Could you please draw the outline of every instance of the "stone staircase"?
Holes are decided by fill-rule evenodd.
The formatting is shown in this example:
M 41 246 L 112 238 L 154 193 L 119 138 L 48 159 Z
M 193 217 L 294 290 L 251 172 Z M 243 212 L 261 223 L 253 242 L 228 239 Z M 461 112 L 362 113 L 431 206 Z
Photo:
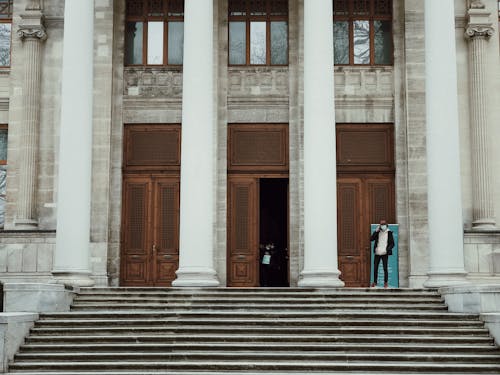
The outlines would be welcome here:
M 9 368 L 10 373 L 37 374 L 121 374 L 285 374 L 295 373 L 366 374 L 500 374 L 500 352 L 477 315 L 450 313 L 436 290 L 394 289 L 238 289 L 95 288 L 83 289 L 75 299 L 70 312 L 42 314 Z

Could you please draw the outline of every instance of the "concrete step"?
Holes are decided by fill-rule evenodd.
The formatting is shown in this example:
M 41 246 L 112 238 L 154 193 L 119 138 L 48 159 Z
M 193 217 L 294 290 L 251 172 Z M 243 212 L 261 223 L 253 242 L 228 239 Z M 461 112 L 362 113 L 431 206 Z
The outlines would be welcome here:
M 471 344 L 475 343 L 486 344 L 493 344 L 493 339 L 488 336 L 480 336 L 460 335 L 456 334 L 451 336 L 433 335 L 427 335 L 423 336 L 417 335 L 405 335 L 395 334 L 373 335 L 345 334 L 336 335 L 324 334 L 281 334 L 277 335 L 267 334 L 258 334 L 246 335 L 243 339 L 239 333 L 231 334 L 193 334 L 152 335 L 140 334 L 120 335 L 116 334 L 112 335 L 85 335 L 41 336 L 31 335 L 26 339 L 26 343 L 82 343 L 88 341 L 98 341 L 99 343 L 140 342 L 195 342 L 200 343 L 229 342 L 288 342 L 307 343 L 311 342 L 326 343 L 331 342 L 362 343 L 372 340 L 376 341 L 382 339 L 400 343 L 422 343 L 435 344 L 452 343 Z
M 202 361 L 273 361 L 279 363 L 297 360 L 314 362 L 319 361 L 371 361 L 376 357 L 378 362 L 438 362 L 467 363 L 500 364 L 500 353 L 455 354 L 445 353 L 379 353 L 375 352 L 365 353 L 321 352 L 303 352 L 299 350 L 288 352 L 247 351 L 231 352 L 210 351 L 208 347 L 205 351 L 196 351 L 152 353 L 145 351 L 139 351 L 132 353 L 102 352 L 101 353 L 89 352 L 67 353 L 20 353 L 15 356 L 16 363 L 22 364 L 27 361 L 46 362 L 83 362 L 87 360 L 94 362 L 129 361 L 150 362 L 183 361 L 188 359 L 193 362 Z
M 449 313 L 437 290 L 379 289 L 298 289 L 281 288 L 263 289 L 223 288 L 196 289 L 156 288 L 85 288 L 75 300 L 71 312 L 42 314 L 9 367 L 10 373 L 36 374 L 40 375 L 153 374 L 205 375 L 210 374 L 296 374 L 300 373 L 371 374 L 500 374 L 500 352 L 477 315 Z
M 163 326 L 157 325 L 155 321 L 150 327 L 137 327 L 133 326 L 117 327 L 50 327 L 42 328 L 36 327 L 31 329 L 31 334 L 33 337 L 54 335 L 58 336 L 67 335 L 124 335 L 122 334 L 135 335 L 151 334 L 160 335 L 185 334 L 244 334 L 272 334 L 276 335 L 287 334 L 329 334 L 333 335 L 348 334 L 371 335 L 382 334 L 416 335 L 488 335 L 488 330 L 480 327 L 472 328 L 447 328 L 435 327 L 431 328 L 415 327 L 395 327 L 391 326 L 381 327 L 312 327 L 308 326 L 300 327 L 289 327 L 285 326 L 277 327 L 272 326 L 262 327 L 250 326 L 252 327 L 232 326 L 186 326 L 180 327 L 173 324 L 169 326 Z
M 109 311 L 103 309 L 98 311 L 78 311 L 46 313 L 40 314 L 41 320 L 67 319 L 91 319 L 95 318 L 106 319 L 123 319 L 125 316 L 127 319 L 136 318 L 142 319 L 146 318 L 152 320 L 171 318 L 185 318 L 202 320 L 207 318 L 216 319 L 226 318 L 227 319 L 269 319 L 273 320 L 292 319 L 308 319 L 312 320 L 321 319 L 348 319 L 397 320 L 401 319 L 410 320 L 435 320 L 478 321 L 478 314 L 451 313 L 446 311 L 400 311 L 396 310 L 388 311 L 367 311 L 367 309 L 352 311 L 325 311 L 315 312 L 312 316 L 310 311 L 211 311 L 207 312 L 193 311 L 178 312 L 170 311 Z
M 414 310 L 447 310 L 446 306 L 442 304 L 422 304 L 416 305 L 408 304 L 386 303 L 373 303 L 369 304 L 363 303 L 354 303 L 350 304 L 342 303 L 313 303 L 309 304 L 293 305 L 281 303 L 269 303 L 261 304 L 249 302 L 244 304 L 234 304 L 230 303 L 214 305 L 206 303 L 201 304 L 193 303 L 170 303 L 166 302 L 162 303 L 131 303 L 127 302 L 103 304 L 105 303 L 88 303 L 75 301 L 72 306 L 72 310 L 76 311 L 95 310 L 120 310 L 118 309 L 128 310 L 132 309 L 145 311 L 150 310 L 160 310 L 165 309 L 190 311 L 197 310 L 213 311 L 214 310 L 246 310 L 270 311 L 283 310 L 291 311 L 296 310 L 304 311 L 319 310 L 347 310 L 351 309 L 358 310 L 362 309 L 367 310 Z
M 404 362 L 390 361 L 386 362 L 374 361 L 316 361 L 312 362 L 296 360 L 280 362 L 272 361 L 216 361 L 212 360 L 195 362 L 187 361 L 162 361 L 148 362 L 144 361 L 98 362 L 87 361 L 74 361 L 69 363 L 59 362 L 41 362 L 15 363 L 11 365 L 9 371 L 14 373 L 19 370 L 40 371 L 62 370 L 67 371 L 93 371 L 142 370 L 146 371 L 159 370 L 176 371 L 180 370 L 239 371 L 286 371 L 290 370 L 308 372 L 312 369 L 317 372 L 354 371 L 365 371 L 369 373 L 374 370 L 378 371 L 395 372 L 414 371 L 417 367 L 419 371 L 439 373 L 443 371 L 458 374 L 500 374 L 500 364 L 454 363 Z
M 154 324 L 158 326 L 166 326 L 175 325 L 179 327 L 187 326 L 234 327 L 239 327 L 243 326 L 252 327 L 279 327 L 283 326 L 288 327 L 320 327 L 324 326 L 333 327 L 412 327 L 427 329 L 435 327 L 442 328 L 484 328 L 484 323 L 477 320 L 431 320 L 401 319 L 397 320 L 389 319 L 350 319 L 346 318 L 324 319 L 301 319 L 297 318 L 287 319 L 240 319 L 220 318 L 214 319 L 208 318 L 200 319 L 194 318 L 173 317 L 169 318 L 154 319 Z M 103 326 L 108 327 L 117 326 L 128 327 L 132 326 L 137 327 L 148 327 L 152 324 L 151 320 L 140 318 L 127 319 L 123 318 L 117 319 L 115 318 L 103 319 L 96 318 L 92 319 L 40 319 L 35 324 L 35 328 L 62 327 L 71 327 L 76 325 L 81 328 L 88 327 L 99 327 Z
M 334 342 L 326 343 L 293 343 L 281 342 L 275 343 L 227 342 L 211 343 L 209 345 L 209 350 L 230 351 L 237 353 L 241 351 L 257 351 L 288 352 L 299 350 L 303 352 L 327 352 L 366 353 L 397 353 L 403 350 L 401 345 L 384 342 L 366 343 L 338 343 Z M 33 352 L 42 353 L 46 352 L 55 353 L 73 353 L 77 352 L 98 353 L 105 352 L 134 353 L 141 350 L 153 353 L 196 351 L 207 351 L 207 344 L 195 343 L 117 343 L 109 344 L 97 342 L 91 343 L 51 344 L 25 344 L 21 346 L 21 353 Z M 427 344 L 410 343 L 404 344 L 404 353 L 451 353 L 456 355 L 478 353 L 500 353 L 498 348 L 490 344 L 462 344 L 451 342 L 453 343 L 440 344 L 436 343 L 431 346 Z

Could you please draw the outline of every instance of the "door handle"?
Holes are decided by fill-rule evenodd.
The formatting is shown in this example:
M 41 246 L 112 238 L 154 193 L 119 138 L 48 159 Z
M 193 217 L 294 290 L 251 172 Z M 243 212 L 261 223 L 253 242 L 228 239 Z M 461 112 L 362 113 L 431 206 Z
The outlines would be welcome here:
M 138 259 L 141 257 L 138 255 L 132 255 L 131 258 L 134 259 Z
M 154 245 L 153 243 L 152 248 L 153 255 L 156 255 L 156 251 L 157 251 L 155 243 Z
M 242 255 L 240 255 L 236 257 L 238 258 L 236 259 L 246 259 L 246 256 Z
M 170 255 L 164 255 L 164 257 L 163 255 L 164 259 L 170 259 L 174 258 Z

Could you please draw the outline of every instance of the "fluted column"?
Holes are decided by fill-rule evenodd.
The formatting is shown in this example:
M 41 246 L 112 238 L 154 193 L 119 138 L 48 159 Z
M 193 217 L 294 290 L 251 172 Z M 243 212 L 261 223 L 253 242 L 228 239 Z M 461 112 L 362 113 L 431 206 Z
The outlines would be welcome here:
M 466 274 L 464 267 L 463 244 L 463 222 L 462 218 L 459 135 L 456 54 L 454 0 L 425 0 L 425 49 L 426 91 L 427 162 L 428 194 L 429 252 L 430 268 L 425 286 L 434 287 L 464 283 Z
M 16 209 L 15 225 L 17 229 L 32 229 L 38 227 L 38 222 L 36 202 L 38 171 L 38 153 L 39 141 L 40 107 L 41 67 L 41 55 L 42 43 L 47 37 L 43 23 L 43 16 L 40 4 L 36 2 L 32 2 L 21 16 L 21 20 L 18 35 L 24 42 L 24 58 L 23 62 L 25 71 L 23 86 L 23 114 L 20 129 L 21 136 L 19 162 L 19 188 Z
M 487 58 L 487 47 L 488 39 L 493 35 L 494 30 L 489 20 L 490 13 L 485 8 L 481 1 L 474 1 L 468 11 L 468 23 L 465 33 L 466 37 L 469 41 L 469 84 L 470 90 L 469 94 L 470 114 L 470 132 L 472 165 L 473 215 L 472 229 L 480 230 L 497 230 L 495 221 L 494 204 L 492 197 L 492 179 L 490 165 L 489 125 L 487 109 L 487 90 L 486 86 Z
M 171 285 L 185 287 L 193 286 L 202 287 L 218 286 L 219 282 L 213 265 L 214 243 L 214 179 L 215 165 L 214 136 L 216 122 L 214 118 L 214 97 L 213 0 L 186 0 L 184 15 L 183 97 L 182 102 L 182 125 L 180 203 L 180 231 L 179 268 L 176 273 L 177 277 Z
M 337 254 L 336 156 L 335 129 L 334 80 L 332 0 L 305 0 L 304 5 L 304 237 L 304 268 L 301 273 L 298 285 L 302 287 L 320 287 L 343 286 L 343 282 L 339 278 Z
M 53 274 L 60 282 L 84 286 L 94 285 L 90 276 L 90 227 L 91 193 L 92 137 L 93 109 L 93 53 L 94 23 L 94 0 L 65 0 L 61 102 L 61 115 L 59 141 L 60 143 L 58 161 L 57 220 L 56 247 Z

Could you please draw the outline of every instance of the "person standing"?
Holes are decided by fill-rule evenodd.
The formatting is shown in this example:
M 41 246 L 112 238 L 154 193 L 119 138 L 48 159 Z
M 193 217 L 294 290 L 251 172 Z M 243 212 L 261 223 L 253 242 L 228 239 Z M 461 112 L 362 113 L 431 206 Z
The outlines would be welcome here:
M 371 236 L 371 241 L 375 241 L 374 246 L 374 278 L 371 287 L 375 287 L 377 283 L 378 274 L 378 270 L 381 259 L 382 260 L 384 273 L 384 288 L 388 288 L 388 270 L 387 266 L 388 262 L 388 256 L 392 255 L 392 250 L 394 246 L 394 239 L 392 231 L 389 230 L 386 220 L 382 219 L 379 224 L 377 228 Z

